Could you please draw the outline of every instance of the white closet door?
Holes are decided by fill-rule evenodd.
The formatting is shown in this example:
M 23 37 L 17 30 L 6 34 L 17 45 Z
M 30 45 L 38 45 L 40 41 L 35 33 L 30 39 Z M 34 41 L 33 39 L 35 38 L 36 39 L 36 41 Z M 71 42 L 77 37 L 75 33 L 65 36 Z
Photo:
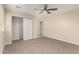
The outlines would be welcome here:
M 28 19 L 23 19 L 23 39 L 25 40 L 32 39 L 32 20 Z
M 13 28 L 12 26 L 13 30 L 12 28 L 13 34 L 12 32 L 13 38 L 13 40 L 18 40 L 19 38 L 19 23 L 13 23 Z
M 19 19 L 16 18 L 12 18 L 12 40 L 19 40 Z

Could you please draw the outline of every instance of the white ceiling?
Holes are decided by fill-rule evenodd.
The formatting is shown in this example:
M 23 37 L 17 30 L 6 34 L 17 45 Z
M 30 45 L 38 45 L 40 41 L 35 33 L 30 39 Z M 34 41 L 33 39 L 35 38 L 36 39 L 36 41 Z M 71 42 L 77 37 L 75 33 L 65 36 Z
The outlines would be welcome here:
M 34 15 L 41 15 L 39 14 L 40 10 L 33 10 L 36 9 L 34 8 L 39 9 L 44 7 L 44 4 L 17 4 L 19 5 L 15 4 L 6 4 L 5 6 L 6 10 L 18 13 L 22 13 Z M 50 11 L 53 13 L 51 14 L 56 13 L 60 13 L 68 11 L 79 8 L 79 4 L 48 4 L 48 8 L 54 8 L 54 7 L 59 9 L 56 11 Z M 20 6 L 22 8 L 16 8 L 16 6 Z M 43 12 L 46 14 L 48 13 Z

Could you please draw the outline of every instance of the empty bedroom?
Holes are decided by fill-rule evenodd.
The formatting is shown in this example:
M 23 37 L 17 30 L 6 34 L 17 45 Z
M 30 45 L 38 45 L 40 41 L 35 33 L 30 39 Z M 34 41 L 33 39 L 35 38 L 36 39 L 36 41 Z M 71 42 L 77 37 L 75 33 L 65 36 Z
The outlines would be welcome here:
M 1 27 L 0 32 L 0 53 L 5 54 L 74 54 L 79 53 L 79 4 L 0 4 L 0 29 Z

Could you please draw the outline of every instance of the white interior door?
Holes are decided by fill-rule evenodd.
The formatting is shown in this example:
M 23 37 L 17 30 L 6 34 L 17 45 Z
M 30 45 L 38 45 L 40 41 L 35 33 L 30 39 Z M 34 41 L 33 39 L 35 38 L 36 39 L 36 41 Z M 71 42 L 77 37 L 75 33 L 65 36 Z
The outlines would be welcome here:
M 28 19 L 23 19 L 23 39 L 25 40 L 32 39 L 32 20 Z

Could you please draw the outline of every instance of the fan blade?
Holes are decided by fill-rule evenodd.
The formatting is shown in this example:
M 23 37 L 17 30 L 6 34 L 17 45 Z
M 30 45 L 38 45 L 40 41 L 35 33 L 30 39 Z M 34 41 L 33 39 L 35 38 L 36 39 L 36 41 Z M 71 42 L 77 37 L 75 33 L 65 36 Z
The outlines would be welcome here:
M 36 10 L 43 10 L 41 9 L 33 9 Z
M 47 13 L 50 14 L 52 13 L 46 10 Z
M 59 9 L 57 8 L 50 8 L 52 9 L 48 9 L 48 11 L 54 11 Z
M 43 9 L 39 14 L 43 13 L 44 11 Z

